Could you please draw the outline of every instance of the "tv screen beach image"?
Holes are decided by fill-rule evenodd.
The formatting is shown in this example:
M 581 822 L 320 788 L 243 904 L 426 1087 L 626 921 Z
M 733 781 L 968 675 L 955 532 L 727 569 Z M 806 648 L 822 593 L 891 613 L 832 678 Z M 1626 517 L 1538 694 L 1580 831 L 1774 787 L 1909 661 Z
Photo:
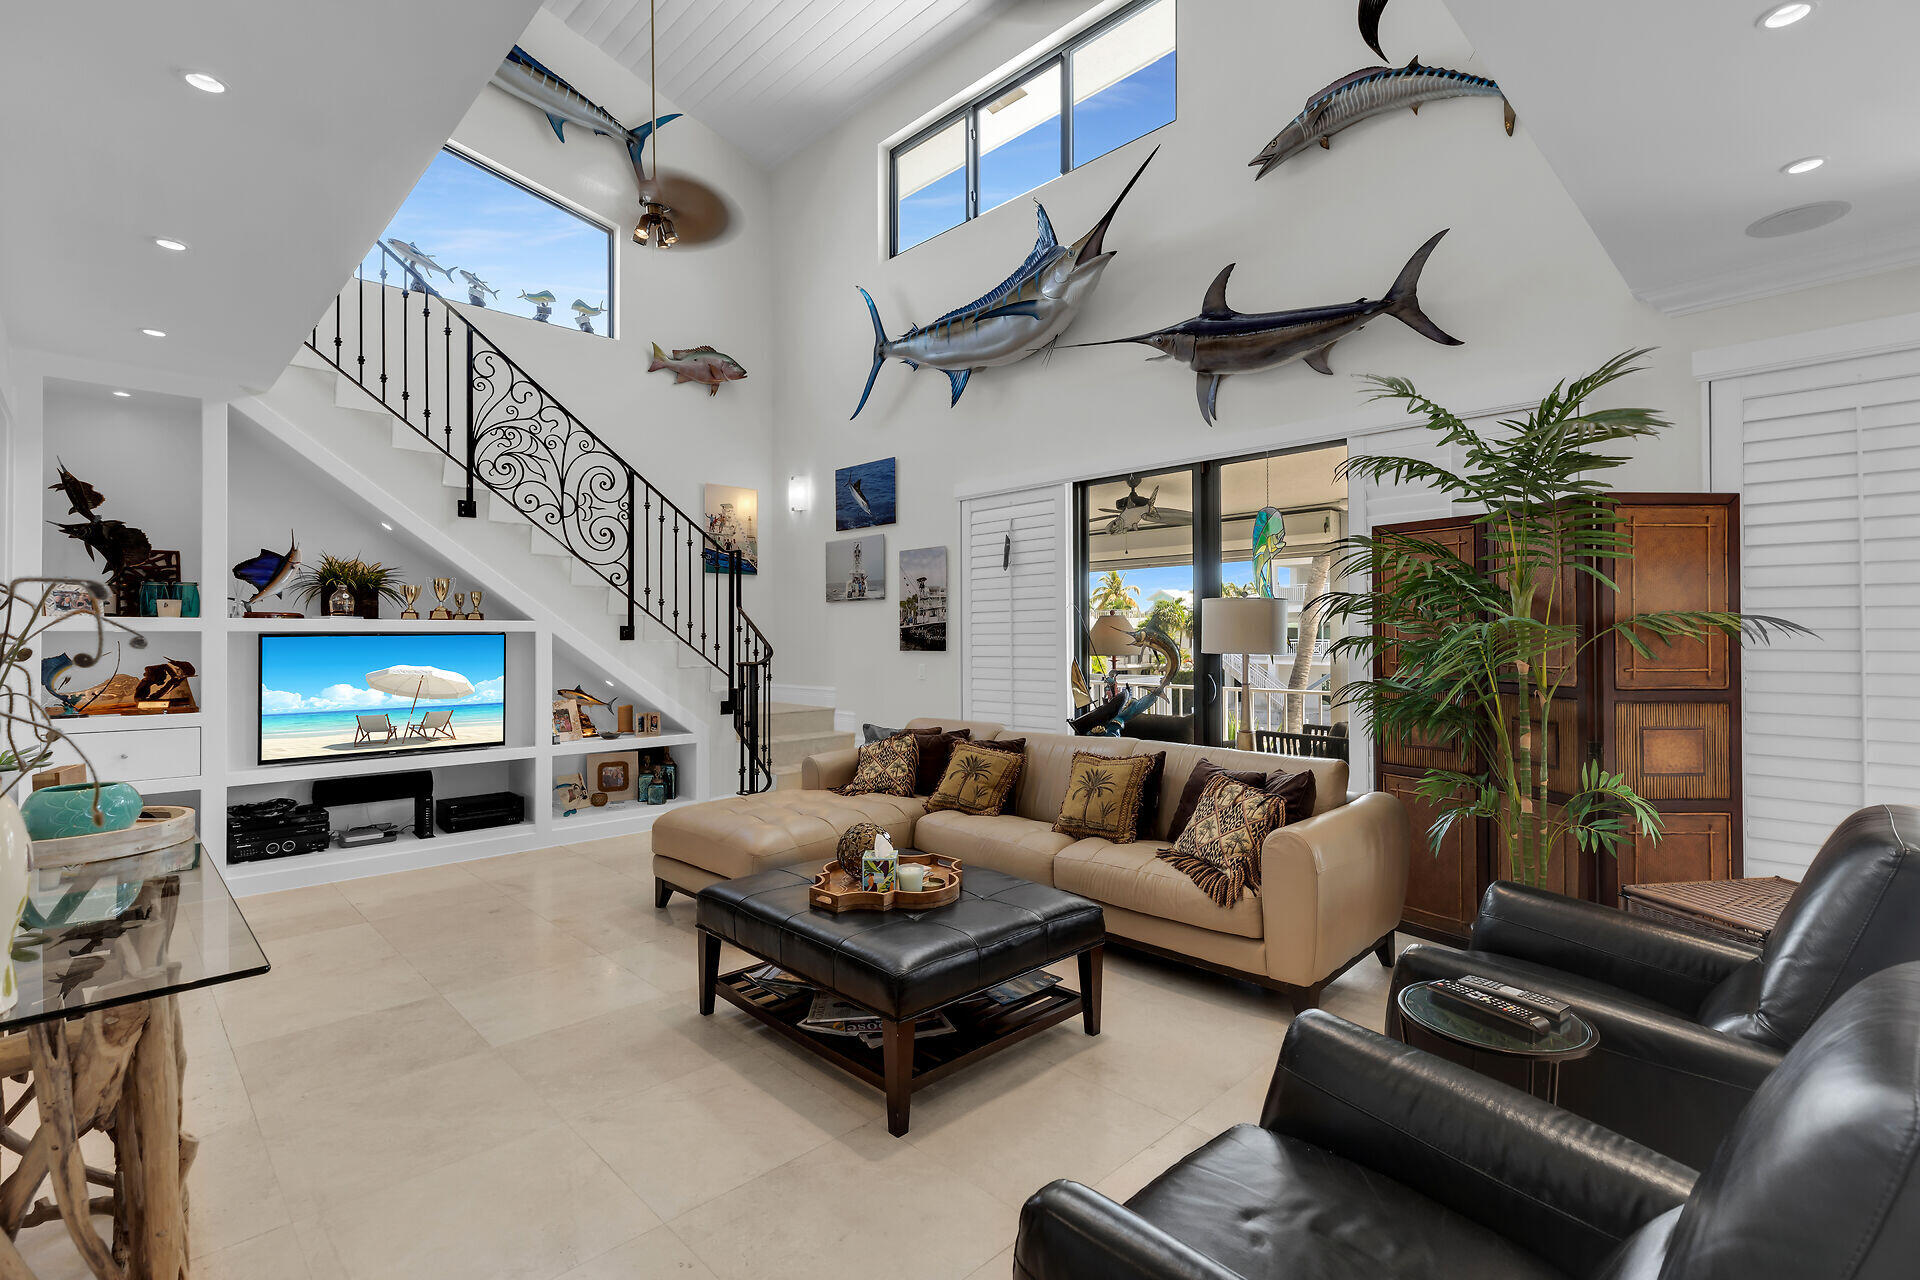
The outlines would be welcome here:
M 504 745 L 505 639 L 500 635 L 310 635 L 262 636 L 260 649 L 261 699 L 259 761 L 264 764 L 319 760 L 400 752 L 444 750 Z

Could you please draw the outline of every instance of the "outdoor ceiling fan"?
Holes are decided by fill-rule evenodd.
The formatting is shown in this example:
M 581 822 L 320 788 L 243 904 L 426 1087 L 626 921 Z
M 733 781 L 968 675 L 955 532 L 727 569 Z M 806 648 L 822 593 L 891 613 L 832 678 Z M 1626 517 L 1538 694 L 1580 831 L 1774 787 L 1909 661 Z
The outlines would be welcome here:
M 661 248 L 709 243 L 723 236 L 732 218 L 726 200 L 712 188 L 694 178 L 679 174 L 661 175 L 660 160 L 663 130 L 652 135 L 653 164 L 651 177 L 647 172 L 643 155 L 635 160 L 641 215 L 632 235 L 635 243 Z M 649 0 L 649 77 L 653 120 L 659 120 L 658 108 L 654 0 Z
M 1141 476 L 1134 474 L 1126 477 L 1129 491 L 1111 507 L 1102 508 L 1089 520 L 1094 531 L 1117 536 L 1149 527 L 1179 527 L 1192 525 L 1193 517 L 1190 511 L 1161 507 L 1157 501 L 1160 488 L 1157 484 L 1149 494 L 1142 495 L 1139 490 Z

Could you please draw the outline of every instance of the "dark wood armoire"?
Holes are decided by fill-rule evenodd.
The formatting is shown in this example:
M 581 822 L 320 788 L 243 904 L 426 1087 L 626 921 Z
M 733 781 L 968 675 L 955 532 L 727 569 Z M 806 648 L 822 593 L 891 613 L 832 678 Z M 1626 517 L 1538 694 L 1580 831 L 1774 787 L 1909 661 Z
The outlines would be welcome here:
M 1652 659 L 1609 639 L 1583 653 L 1552 708 L 1546 733 L 1551 797 L 1570 795 L 1583 762 L 1598 759 L 1662 812 L 1665 830 L 1658 841 L 1638 838 L 1614 855 L 1583 855 L 1564 840 L 1548 870 L 1550 889 L 1614 906 L 1625 884 L 1733 878 L 1741 875 L 1740 645 L 1724 635 L 1653 647 Z M 1612 496 L 1620 526 L 1632 537 L 1633 557 L 1607 567 L 1617 593 L 1570 569 L 1559 600 L 1590 628 L 1609 626 L 1613 618 L 1666 609 L 1738 610 L 1738 498 L 1729 494 L 1621 493 Z M 1425 767 L 1473 768 L 1450 743 L 1386 743 L 1375 740 L 1376 784 L 1408 805 L 1413 836 L 1404 929 L 1451 942 L 1465 939 L 1484 887 L 1508 875 L 1495 831 L 1485 822 L 1456 824 L 1436 850 L 1425 836 L 1435 814 L 1413 791 Z M 1479 530 L 1468 516 L 1384 526 L 1376 531 L 1413 533 L 1485 563 Z M 1380 655 L 1377 674 L 1392 674 L 1391 654 Z

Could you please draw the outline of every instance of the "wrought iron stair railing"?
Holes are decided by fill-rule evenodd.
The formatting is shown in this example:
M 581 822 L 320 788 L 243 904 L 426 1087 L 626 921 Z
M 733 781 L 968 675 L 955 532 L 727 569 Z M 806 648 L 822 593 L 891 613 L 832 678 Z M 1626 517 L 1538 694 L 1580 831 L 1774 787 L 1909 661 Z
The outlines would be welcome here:
M 305 345 L 458 468 L 465 491 L 455 507 L 460 517 L 476 518 L 483 492 L 504 501 L 625 600 L 621 640 L 634 640 L 638 618 L 649 617 L 726 678 L 728 693 L 720 709 L 730 715 L 739 744 L 739 789 L 743 794 L 771 787 L 771 644 L 743 608 L 741 564 L 699 522 L 654 486 L 386 245 L 380 243 L 330 305 Z

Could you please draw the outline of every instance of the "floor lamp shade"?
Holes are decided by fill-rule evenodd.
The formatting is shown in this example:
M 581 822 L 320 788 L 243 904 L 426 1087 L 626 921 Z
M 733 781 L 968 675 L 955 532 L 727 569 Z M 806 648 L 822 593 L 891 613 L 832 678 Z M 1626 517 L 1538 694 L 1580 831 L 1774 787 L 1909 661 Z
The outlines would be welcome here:
M 1252 750 L 1254 743 L 1251 726 L 1252 704 L 1249 675 L 1249 654 L 1271 655 L 1286 652 L 1287 607 L 1285 599 L 1252 596 L 1209 598 L 1201 600 L 1201 623 L 1202 651 L 1211 654 L 1241 654 L 1241 712 L 1235 746 L 1241 750 Z

